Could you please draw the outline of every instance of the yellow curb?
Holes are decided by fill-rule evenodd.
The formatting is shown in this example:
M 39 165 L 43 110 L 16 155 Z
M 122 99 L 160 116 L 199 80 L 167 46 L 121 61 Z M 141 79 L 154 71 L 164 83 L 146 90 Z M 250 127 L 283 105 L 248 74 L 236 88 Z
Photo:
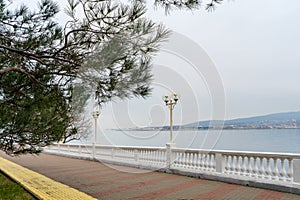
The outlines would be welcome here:
M 77 200 L 94 200 L 96 199 L 86 194 L 68 186 L 53 180 L 33 171 L 12 162 L 0 157 L 0 170 L 2 171 L 14 180 L 19 183 L 29 191 L 37 197 L 44 200 L 64 200 L 68 199 Z

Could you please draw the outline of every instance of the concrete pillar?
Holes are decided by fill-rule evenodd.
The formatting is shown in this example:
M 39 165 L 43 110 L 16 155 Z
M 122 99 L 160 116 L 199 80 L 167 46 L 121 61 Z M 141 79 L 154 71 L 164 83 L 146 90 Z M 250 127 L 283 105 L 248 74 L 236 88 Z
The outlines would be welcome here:
M 169 169 L 170 169 L 171 165 L 171 145 L 172 144 L 168 143 L 166 145 L 166 168 Z
M 94 142 L 92 148 L 93 146 L 92 150 L 93 148 L 92 152 L 93 150 L 92 155 L 93 156 L 92 159 L 95 160 L 96 158 L 96 145 Z
M 293 182 L 298 183 L 300 183 L 300 159 L 293 159 Z
M 225 162 L 221 153 L 217 153 L 215 154 L 216 168 L 216 172 L 221 173 L 223 173 L 224 172 Z

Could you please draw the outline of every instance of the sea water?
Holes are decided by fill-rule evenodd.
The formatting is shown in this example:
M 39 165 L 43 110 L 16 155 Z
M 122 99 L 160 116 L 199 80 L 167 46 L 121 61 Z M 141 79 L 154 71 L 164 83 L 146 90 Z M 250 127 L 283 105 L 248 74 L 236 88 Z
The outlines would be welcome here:
M 253 129 L 249 130 L 183 130 L 173 131 L 173 143 L 175 143 L 176 147 L 182 148 L 197 149 L 220 150 L 247 151 L 263 152 L 294 153 L 300 153 L 300 129 Z M 97 143 L 100 145 L 133 146 L 154 147 L 165 147 L 166 143 L 170 143 L 170 131 L 139 131 L 117 130 L 100 130 L 97 135 Z M 92 132 L 86 139 L 82 139 L 79 141 L 74 141 L 73 143 L 89 144 L 93 143 L 94 135 Z

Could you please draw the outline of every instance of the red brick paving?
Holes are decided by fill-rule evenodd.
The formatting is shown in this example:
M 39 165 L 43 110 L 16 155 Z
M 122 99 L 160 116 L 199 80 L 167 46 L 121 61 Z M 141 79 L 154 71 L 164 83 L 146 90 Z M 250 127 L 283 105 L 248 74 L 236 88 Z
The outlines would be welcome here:
M 142 186 L 146 184 L 148 185 L 155 184 L 159 182 L 161 182 L 165 180 L 171 180 L 169 179 L 179 178 L 175 176 L 172 177 L 166 176 L 164 177 L 160 177 L 152 179 L 147 181 L 141 182 L 137 182 L 133 184 L 122 186 L 121 186 L 117 188 L 110 189 L 102 191 L 98 193 L 93 194 L 91 195 L 99 196 L 97 195 L 103 196 L 111 194 L 116 192 L 120 192 L 125 190 L 137 188 Z
M 300 199 L 299 195 L 292 194 L 273 191 L 218 182 L 187 177 L 178 175 L 155 172 L 120 166 L 103 164 L 103 163 L 44 154 L 38 156 L 26 155 L 18 157 L 10 157 L 0 152 L 0 156 L 10 160 L 51 178 L 75 188 L 100 199 L 107 199 L 111 200 L 118 199 L 191 199 L 201 199 L 217 200 L 221 199 L 232 200 L 240 199 L 247 200 L 298 200 Z
M 267 191 L 263 191 L 258 195 L 256 196 L 255 200 L 280 200 L 283 195 L 283 193 L 275 191 L 269 191 L 265 190 Z M 300 197 L 299 198 L 300 200 Z
M 140 178 L 149 176 L 153 176 L 154 173 L 145 173 L 141 174 L 138 174 L 133 177 L 132 174 L 125 174 L 125 177 L 113 178 L 111 176 L 109 180 L 104 180 L 103 182 L 103 180 L 99 182 L 94 182 L 90 184 L 86 184 L 85 186 L 96 186 L 102 184 L 111 184 L 113 183 L 125 181 L 132 180 Z M 97 176 L 97 178 L 101 178 L 106 177 L 106 174 L 102 176 L 101 175 Z M 116 172 L 114 173 L 118 174 L 121 172 L 116 173 Z M 80 188 L 80 185 L 79 186 Z
M 193 198 L 193 199 L 198 200 L 213 200 L 218 199 L 223 196 L 232 191 L 239 188 L 240 186 L 232 184 L 225 184 L 218 187 L 218 188 L 206 193 L 200 195 Z
M 154 199 L 158 197 L 163 196 L 170 193 L 175 192 L 179 190 L 184 190 L 186 188 L 191 187 L 204 181 L 205 180 L 198 179 L 194 179 L 183 183 L 175 185 L 175 186 L 168 187 L 157 191 L 155 191 L 148 193 L 144 194 L 144 195 L 132 198 L 130 199 L 133 200 L 140 200 L 138 199 L 149 200 Z

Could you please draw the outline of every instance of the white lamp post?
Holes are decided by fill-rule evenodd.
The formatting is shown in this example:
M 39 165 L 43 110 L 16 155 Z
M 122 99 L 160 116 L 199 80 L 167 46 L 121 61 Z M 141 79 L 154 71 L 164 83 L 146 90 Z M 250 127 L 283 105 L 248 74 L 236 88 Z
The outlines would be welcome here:
M 170 144 L 174 143 L 173 142 L 172 136 L 173 126 L 173 121 L 172 117 L 173 113 L 173 110 L 179 99 L 179 95 L 178 94 L 174 92 L 174 93 L 170 95 L 166 94 L 164 95 L 163 96 L 162 98 L 166 105 L 167 106 L 169 107 L 170 111 Z
M 94 124 L 95 128 L 94 126 L 94 135 L 93 150 L 93 159 L 95 159 L 96 154 L 96 150 L 97 134 L 97 124 L 98 118 L 100 114 L 100 109 L 99 111 L 98 106 L 95 106 L 95 108 L 93 112 Z
M 95 127 L 94 132 L 94 144 L 96 144 L 97 140 L 97 131 L 98 133 L 97 128 L 97 124 L 98 118 L 100 114 L 100 110 L 96 107 L 97 108 L 93 111 L 94 125 L 95 126 L 94 129 Z

